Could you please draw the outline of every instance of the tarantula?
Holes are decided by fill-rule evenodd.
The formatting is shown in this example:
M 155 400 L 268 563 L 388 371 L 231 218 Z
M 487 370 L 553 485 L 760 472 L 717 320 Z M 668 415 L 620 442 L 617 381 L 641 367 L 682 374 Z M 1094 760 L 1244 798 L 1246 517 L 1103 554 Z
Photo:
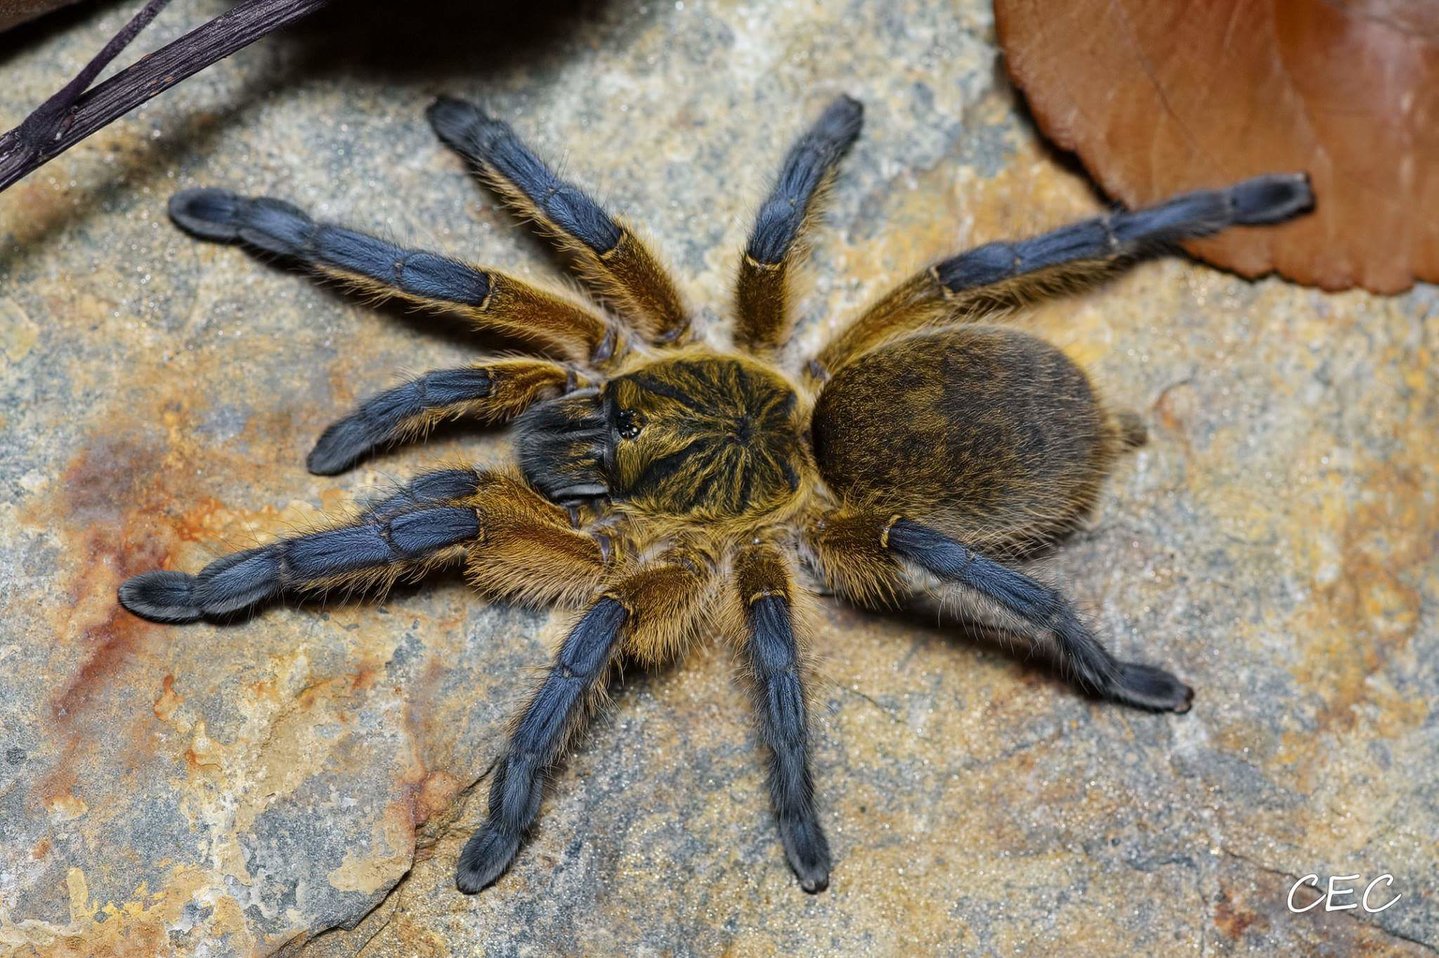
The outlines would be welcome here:
M 532 355 L 431 372 L 374 396 L 324 431 L 307 460 L 313 474 L 338 474 L 378 447 L 417 436 L 452 416 L 515 425 L 518 469 L 449 468 L 425 474 L 339 523 L 217 559 L 196 574 L 152 570 L 122 584 L 119 602 L 147 620 L 178 623 L 239 612 L 291 591 L 380 586 L 460 560 L 479 591 L 532 604 L 586 607 L 560 643 L 551 669 L 514 720 L 490 786 L 487 818 L 460 854 L 457 888 L 476 893 L 504 874 L 539 814 L 544 779 L 591 710 L 617 657 L 653 668 L 676 660 L 692 639 L 717 634 L 738 644 L 752 680 L 760 738 L 769 751 L 768 788 L 787 859 L 805 892 L 827 888 L 832 858 L 818 815 L 808 753 L 806 612 L 821 589 L 874 608 L 947 585 L 979 598 L 1049 645 L 1063 670 L 1087 693 L 1146 710 L 1186 712 L 1193 691 L 1166 670 L 1113 657 L 1060 592 L 1006 565 L 1054 542 L 1089 513 L 1118 455 L 1146 440 L 1139 417 L 1107 408 L 1083 371 L 1049 343 L 992 320 L 1038 294 L 1180 241 L 1232 226 L 1280 223 L 1313 205 L 1305 175 L 1271 175 L 1077 223 L 1022 242 L 988 244 L 925 268 L 878 299 L 793 376 L 776 359 L 794 324 L 794 280 L 822 197 L 861 129 L 862 104 L 840 96 L 791 147 L 739 261 L 732 349 L 699 342 L 675 281 L 633 230 L 536 156 L 507 125 L 464 101 L 442 97 L 426 113 L 439 138 L 471 163 L 504 202 L 550 237 L 615 317 L 497 271 L 319 222 L 289 203 L 207 188 L 178 192 L 168 206 L 177 225 L 203 239 L 239 242 L 371 291 L 454 312 L 532 344 Z

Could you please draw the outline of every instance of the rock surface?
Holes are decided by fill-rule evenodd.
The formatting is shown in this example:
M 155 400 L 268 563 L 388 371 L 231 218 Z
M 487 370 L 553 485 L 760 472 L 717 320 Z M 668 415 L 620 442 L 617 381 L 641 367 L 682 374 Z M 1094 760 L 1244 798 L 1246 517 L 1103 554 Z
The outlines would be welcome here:
M 303 456 L 324 424 L 402 372 L 463 361 L 477 341 L 455 325 L 361 302 L 235 250 L 192 242 L 165 220 L 164 201 L 175 189 L 209 183 L 289 198 L 319 215 L 544 278 L 554 266 L 433 139 L 420 113 L 440 91 L 483 99 L 650 232 L 715 326 L 726 311 L 737 247 L 787 140 L 831 96 L 845 90 L 867 103 L 866 132 L 834 190 L 795 359 L 893 279 L 954 248 L 1051 227 L 1101 206 L 1071 165 L 1041 145 L 1002 75 L 984 3 L 639 2 L 413 5 L 401 25 L 379 3 L 354 0 L 299 30 L 250 50 L 168 93 L 0 196 L 0 951 L 19 955 L 878 954 L 1429 954 L 1439 949 L 1439 562 L 1438 295 L 1428 286 L 1392 300 L 1246 281 L 1184 261 L 1150 262 L 1102 289 L 1020 318 L 1086 364 L 1114 400 L 1142 411 L 1153 440 L 1115 476 L 1102 515 L 1049 563 L 1120 653 L 1168 664 L 1199 690 L 1192 714 L 1156 717 L 1088 701 L 1017 653 L 919 613 L 895 619 L 837 608 L 826 612 L 816 772 L 838 864 L 828 893 L 806 897 L 784 866 L 732 661 L 716 649 L 652 678 L 631 674 L 551 791 L 540 828 L 509 876 L 477 898 L 451 887 L 457 851 L 482 812 L 483 782 L 504 724 L 560 627 L 545 615 L 478 601 L 455 575 L 401 590 L 384 602 L 275 609 L 241 624 L 166 629 L 116 608 L 117 583 L 153 566 L 187 568 L 274 535 L 446 455 L 500 460 L 505 440 L 457 429 L 328 481 L 305 473 Z M 0 120 L 13 124 L 89 57 L 127 12 L 110 6 L 1 49 Z M 1386 911 L 1288 912 L 1284 900 L 1298 877 L 1384 873 L 1403 897 Z M 206 0 L 161 17 L 152 44 L 227 6 Z

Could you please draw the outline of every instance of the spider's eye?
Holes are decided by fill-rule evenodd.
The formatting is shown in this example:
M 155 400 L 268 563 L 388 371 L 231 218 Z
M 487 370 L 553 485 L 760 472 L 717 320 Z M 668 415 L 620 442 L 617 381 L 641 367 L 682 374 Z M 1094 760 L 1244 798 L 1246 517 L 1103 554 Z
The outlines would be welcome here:
M 623 409 L 618 412 L 616 419 L 617 428 L 620 436 L 625 439 L 632 440 L 638 437 L 644 424 L 643 418 L 638 412 L 628 409 Z

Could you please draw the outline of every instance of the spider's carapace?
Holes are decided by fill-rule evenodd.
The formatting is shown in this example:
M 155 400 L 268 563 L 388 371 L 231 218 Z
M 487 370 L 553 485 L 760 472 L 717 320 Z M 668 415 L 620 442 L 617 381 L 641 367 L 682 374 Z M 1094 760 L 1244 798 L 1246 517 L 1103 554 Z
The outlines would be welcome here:
M 1054 542 L 1090 512 L 1118 454 L 1145 441 L 1139 416 L 1111 411 L 1083 371 L 1050 344 L 999 321 L 1010 309 L 1178 242 L 1236 225 L 1279 224 L 1313 204 L 1304 175 L 1271 175 L 1073 224 L 1024 241 L 986 245 L 922 269 L 873 303 L 795 371 L 778 360 L 794 324 L 793 279 L 821 199 L 862 125 L 859 102 L 840 96 L 790 150 L 739 262 L 732 347 L 708 345 L 694 334 L 678 283 L 630 229 L 544 163 L 503 123 L 461 100 L 441 99 L 428 112 L 433 127 L 521 215 L 555 240 L 614 315 L 500 272 L 315 220 L 288 202 L 199 188 L 172 197 L 170 216 L 194 236 L 246 244 L 373 292 L 468 316 L 477 326 L 522 338 L 534 353 L 430 372 L 371 397 L 324 432 L 307 460 L 313 473 L 338 474 L 383 445 L 416 437 L 447 417 L 515 424 L 517 468 L 450 467 L 420 475 L 394 494 L 358 508 L 348 519 L 215 560 L 196 574 L 160 570 L 131 578 L 119 590 L 126 609 L 157 622 L 187 622 L 250 610 L 288 593 L 385 584 L 460 561 L 481 593 L 585 609 L 561 641 L 551 670 L 516 717 L 494 770 L 485 820 L 460 854 L 457 887 L 478 892 L 507 871 L 539 812 L 545 778 L 593 707 L 618 657 L 654 666 L 676 659 L 690 641 L 717 635 L 735 643 L 752 683 L 760 738 L 768 751 L 770 796 L 787 859 L 807 892 L 826 888 L 832 863 L 811 780 L 806 684 L 817 578 L 838 598 L 883 608 L 943 584 L 983 601 L 1047 646 L 1076 685 L 1097 696 L 1150 711 L 1187 711 L 1193 693 L 1167 670 L 1113 657 L 1060 593 L 1006 564 Z
M 812 472 L 807 453 L 806 424 L 796 388 L 776 368 L 741 355 L 725 355 L 704 347 L 692 347 L 673 357 L 642 360 L 634 369 L 609 379 L 602 388 L 540 404 L 517 422 L 517 455 L 526 480 L 558 502 L 606 497 L 615 506 L 631 514 L 687 525 L 759 526 L 786 517 L 800 500 L 801 484 Z

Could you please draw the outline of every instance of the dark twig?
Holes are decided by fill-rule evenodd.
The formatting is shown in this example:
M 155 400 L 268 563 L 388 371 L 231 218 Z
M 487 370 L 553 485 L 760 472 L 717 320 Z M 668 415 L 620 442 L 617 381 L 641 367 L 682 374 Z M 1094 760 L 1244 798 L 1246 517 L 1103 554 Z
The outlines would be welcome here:
M 151 0 L 72 81 L 39 107 L 18 126 L 0 137 L 0 191 L 120 116 L 186 78 L 268 34 L 325 6 L 328 0 L 248 0 L 140 60 L 87 92 L 87 88 L 101 71 L 170 0 Z
M 59 123 L 61 115 L 72 106 L 91 85 L 98 75 L 167 4 L 170 0 L 149 0 L 145 7 L 129 21 L 83 69 L 74 79 L 34 111 L 21 125 L 24 130 L 42 129 Z

